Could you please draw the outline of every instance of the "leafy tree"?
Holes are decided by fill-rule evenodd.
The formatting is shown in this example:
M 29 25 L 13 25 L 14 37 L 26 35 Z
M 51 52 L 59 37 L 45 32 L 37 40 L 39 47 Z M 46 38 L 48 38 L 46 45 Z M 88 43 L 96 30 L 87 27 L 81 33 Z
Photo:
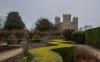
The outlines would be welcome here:
M 64 30 L 63 33 L 65 40 L 68 40 L 66 41 L 71 40 L 72 32 L 75 30 Z
M 5 21 L 4 29 L 8 30 L 17 29 L 22 29 L 26 26 L 25 25 L 21 19 L 21 17 L 18 12 L 12 11 L 13 12 L 9 12 L 7 18 L 6 23 Z
M 42 18 L 37 21 L 35 29 L 41 31 L 47 31 L 51 29 L 53 25 L 49 20 L 45 18 Z

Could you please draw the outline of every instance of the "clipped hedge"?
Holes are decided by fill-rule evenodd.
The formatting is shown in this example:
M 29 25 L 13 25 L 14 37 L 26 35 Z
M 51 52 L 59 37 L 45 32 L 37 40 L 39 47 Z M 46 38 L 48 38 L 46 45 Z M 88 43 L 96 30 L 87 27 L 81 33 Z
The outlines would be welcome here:
M 75 55 L 74 52 L 74 45 L 70 44 L 72 43 L 68 41 L 58 40 L 53 40 L 50 42 L 48 42 L 46 47 L 37 48 L 33 49 L 29 49 L 29 51 L 34 57 L 32 61 L 33 62 L 35 61 L 40 62 L 74 62 Z
M 75 59 L 74 52 L 74 48 L 72 47 L 68 48 L 64 47 L 66 48 L 62 48 L 52 49 L 52 50 L 60 54 L 61 57 L 62 55 L 63 62 L 74 62 L 74 57 Z
M 72 35 L 72 41 L 78 44 L 84 44 L 85 42 L 85 32 L 81 31 L 75 31 L 77 32 L 73 32 Z
M 74 45 L 72 45 L 70 41 L 56 40 L 52 40 L 55 42 L 49 42 L 49 44 L 53 44 L 54 45 L 55 44 L 57 46 L 53 46 L 50 48 L 51 50 L 56 52 L 59 53 L 63 60 L 63 62 L 74 62 L 75 55 L 74 57 L 75 54 L 74 49 Z
M 90 29 L 85 31 L 86 36 L 85 43 L 94 47 L 99 48 L 100 48 L 100 27 L 98 27 L 96 28 Z

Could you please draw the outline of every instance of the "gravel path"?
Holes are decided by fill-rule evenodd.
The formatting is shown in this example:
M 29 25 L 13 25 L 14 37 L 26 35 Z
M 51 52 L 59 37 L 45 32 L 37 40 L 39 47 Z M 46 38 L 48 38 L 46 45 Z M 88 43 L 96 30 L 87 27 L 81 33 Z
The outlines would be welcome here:
M 19 54 L 23 51 L 23 48 L 18 48 L 16 49 L 12 49 L 14 50 L 7 51 L 0 53 L 0 62 L 10 58 L 15 56 Z

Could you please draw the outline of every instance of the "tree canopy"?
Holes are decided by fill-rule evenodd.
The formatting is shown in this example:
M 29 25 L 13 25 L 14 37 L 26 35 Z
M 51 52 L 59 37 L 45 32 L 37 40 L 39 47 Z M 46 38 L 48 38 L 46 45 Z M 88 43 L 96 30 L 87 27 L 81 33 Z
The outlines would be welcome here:
M 49 20 L 45 18 L 42 18 L 37 21 L 35 29 L 41 31 L 47 31 L 51 29 L 53 25 Z
M 25 28 L 25 25 L 21 18 L 21 17 L 18 12 L 14 11 L 10 12 L 9 11 L 7 18 L 6 23 L 5 21 L 4 29 L 6 30 L 19 29 L 17 30 Z

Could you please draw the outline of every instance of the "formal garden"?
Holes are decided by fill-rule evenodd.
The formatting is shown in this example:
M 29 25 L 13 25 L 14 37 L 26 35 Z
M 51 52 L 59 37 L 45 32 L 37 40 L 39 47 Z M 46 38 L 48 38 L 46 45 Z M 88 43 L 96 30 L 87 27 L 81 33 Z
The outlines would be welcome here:
M 27 58 L 23 60 L 23 58 L 20 60 L 23 62 L 26 60 L 26 61 L 31 62 L 66 62 L 66 61 L 70 62 L 74 62 L 75 61 L 74 56 L 75 58 L 75 45 L 71 45 L 73 44 L 69 41 L 60 40 L 56 39 L 57 40 L 53 40 L 49 42 L 44 46 L 46 47 L 36 48 L 32 48 L 28 49 L 28 52 L 26 58 L 27 56 Z
M 69 29 L 62 31 L 64 32 L 57 31 L 57 27 L 54 26 L 52 22 L 51 22 L 46 18 L 42 18 L 38 19 L 38 21 L 36 23 L 36 28 L 35 26 L 34 30 L 28 30 L 25 25 L 21 18 L 21 17 L 18 12 L 13 11 L 8 13 L 7 20 L 6 20 L 4 25 L 2 29 L 1 27 L 0 34 L 0 53 L 2 52 L 9 51 L 13 49 L 20 48 L 15 46 L 18 45 L 20 45 L 20 47 L 23 47 L 25 51 L 23 51 L 23 55 L 21 56 L 22 57 L 16 60 L 18 62 L 76 62 L 78 60 L 76 54 L 80 54 L 83 52 L 78 53 L 76 52 L 78 44 L 79 45 L 87 45 L 93 47 L 95 50 L 95 48 L 99 50 L 100 46 L 99 43 L 100 45 L 100 39 L 99 41 L 100 33 L 100 27 L 98 27 L 90 29 L 84 31 L 68 30 Z M 90 59 L 90 57 L 86 58 L 89 59 Z M 80 50 L 82 50 L 81 47 Z M 85 55 L 85 54 L 86 53 L 82 54 Z M 14 54 L 13 52 L 12 54 Z M 14 46 L 11 46 L 12 45 Z

